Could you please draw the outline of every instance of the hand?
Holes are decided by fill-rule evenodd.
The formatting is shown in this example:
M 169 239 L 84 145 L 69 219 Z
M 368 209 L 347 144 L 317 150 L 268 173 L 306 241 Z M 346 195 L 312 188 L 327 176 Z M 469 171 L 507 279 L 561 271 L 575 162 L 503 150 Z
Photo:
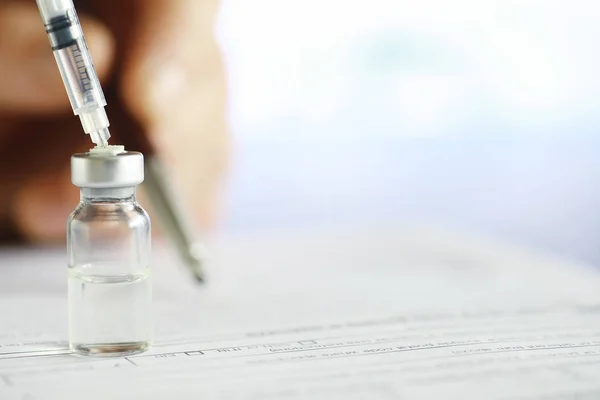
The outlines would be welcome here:
M 225 83 L 223 66 L 214 35 L 214 26 L 218 3 L 214 0 L 123 0 L 119 1 L 91 0 L 84 4 L 77 2 L 77 9 L 92 58 L 103 86 L 110 81 L 117 85 L 119 100 L 141 124 L 178 183 L 186 204 L 190 206 L 200 227 L 209 228 L 215 217 L 219 182 L 227 160 L 227 147 L 225 113 Z M 78 118 L 73 115 L 37 7 L 32 0 L 0 0 L 0 231 L 16 230 L 23 238 L 38 242 L 64 241 L 66 217 L 76 207 L 79 190 L 70 183 L 69 159 L 71 154 L 89 149 L 93 144 L 83 132 Z M 119 126 L 111 125 L 111 144 L 119 144 Z M 107 97 L 107 111 L 110 120 L 110 106 L 117 100 Z

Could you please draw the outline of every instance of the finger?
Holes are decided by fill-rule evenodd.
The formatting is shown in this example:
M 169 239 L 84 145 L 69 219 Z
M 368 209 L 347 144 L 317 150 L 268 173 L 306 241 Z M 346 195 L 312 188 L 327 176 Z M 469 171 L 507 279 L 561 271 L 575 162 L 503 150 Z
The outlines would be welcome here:
M 136 117 L 145 125 L 151 141 L 167 163 L 190 210 L 195 210 L 198 224 L 207 227 L 213 223 L 220 179 L 226 165 L 228 149 L 225 114 L 225 80 L 223 64 L 213 31 L 216 8 L 216 1 L 171 1 L 169 10 L 157 8 L 158 13 L 148 11 L 148 21 L 141 20 L 136 31 L 135 41 L 125 60 L 121 85 L 124 102 Z
M 47 114 L 61 110 L 68 110 L 69 102 L 37 8 L 34 2 L 29 3 L 8 3 L 0 8 L 0 90 L 0 112 L 5 113 Z M 104 26 L 95 20 L 82 15 L 81 21 L 87 42 L 93 55 L 93 60 L 98 73 L 102 77 L 106 77 L 109 72 L 114 52 L 114 45 L 112 37 Z
M 79 193 L 77 189 L 70 184 L 70 171 L 67 165 L 60 170 L 51 172 L 44 175 L 28 181 L 18 189 L 15 195 L 12 210 L 15 225 L 23 237 L 27 240 L 34 243 L 46 243 L 61 242 L 65 240 L 67 218 L 78 202 Z
M 40 118 L 23 120 L 10 135 L 4 146 L 0 147 L 0 181 L 3 185 L 1 195 L 11 222 L 23 238 L 29 241 L 40 242 L 64 241 L 66 218 L 78 202 L 77 189 L 71 185 L 69 174 L 70 157 L 73 153 L 88 150 L 91 146 L 88 136 L 83 133 L 78 120 L 68 114 L 62 117 Z

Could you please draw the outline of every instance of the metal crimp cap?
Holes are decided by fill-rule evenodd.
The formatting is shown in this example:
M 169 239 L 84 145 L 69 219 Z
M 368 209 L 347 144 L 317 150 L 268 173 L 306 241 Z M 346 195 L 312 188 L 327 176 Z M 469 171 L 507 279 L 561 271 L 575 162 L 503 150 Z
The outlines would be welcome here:
M 144 181 L 144 165 L 142 153 L 125 151 L 123 146 L 108 146 L 103 148 L 97 147 L 89 151 L 91 152 L 74 154 L 71 158 L 71 179 L 73 184 L 82 188 L 116 188 L 134 186 L 138 185 Z

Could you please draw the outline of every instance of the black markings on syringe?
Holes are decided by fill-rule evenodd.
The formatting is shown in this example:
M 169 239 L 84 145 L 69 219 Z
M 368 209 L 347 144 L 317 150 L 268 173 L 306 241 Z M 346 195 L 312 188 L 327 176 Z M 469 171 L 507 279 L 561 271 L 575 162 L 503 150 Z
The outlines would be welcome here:
M 85 60 L 81 51 L 78 44 L 74 44 L 70 49 L 74 59 L 78 74 L 79 74 L 79 80 L 83 88 L 83 91 L 86 92 L 93 89 L 92 81 L 89 78 L 87 67 Z

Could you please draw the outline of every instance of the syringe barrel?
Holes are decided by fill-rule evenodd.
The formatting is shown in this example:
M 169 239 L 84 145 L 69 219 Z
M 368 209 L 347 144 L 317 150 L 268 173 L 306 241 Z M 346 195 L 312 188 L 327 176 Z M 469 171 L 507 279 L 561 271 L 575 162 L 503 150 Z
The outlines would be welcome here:
M 83 36 L 76 38 L 72 38 L 70 42 L 61 44 L 53 47 L 54 54 L 63 80 L 75 115 L 100 107 L 106 106 L 106 102 Z M 72 29 L 81 31 L 80 26 L 79 29 Z
M 88 110 L 106 106 L 106 102 L 92 61 L 85 40 L 72 0 L 36 0 L 45 25 L 46 31 L 74 112 L 77 115 Z
M 72 0 L 36 0 L 42 17 L 51 46 L 71 104 L 75 115 L 80 117 L 85 132 L 89 134 L 100 131 L 103 142 L 110 137 L 108 130 L 109 122 L 104 109 L 106 102 L 73 4 Z

